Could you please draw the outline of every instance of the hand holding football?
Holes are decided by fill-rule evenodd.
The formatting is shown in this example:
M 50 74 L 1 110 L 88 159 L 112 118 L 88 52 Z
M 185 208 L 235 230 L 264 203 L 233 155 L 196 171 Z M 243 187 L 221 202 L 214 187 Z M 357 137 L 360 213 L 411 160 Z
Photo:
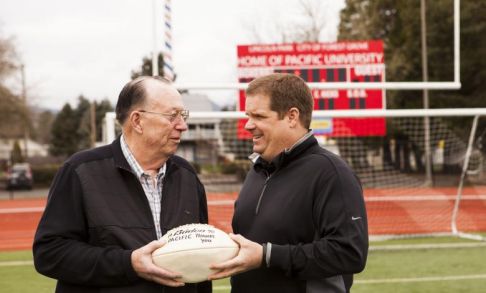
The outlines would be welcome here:
M 153 262 L 159 267 L 182 274 L 181 281 L 185 283 L 194 283 L 207 280 L 209 275 L 215 272 L 208 267 L 214 263 L 219 263 L 230 259 L 236 256 L 239 250 L 239 246 L 225 232 L 210 225 L 202 224 L 188 224 L 172 229 L 165 234 L 162 238 L 167 243 L 152 253 Z

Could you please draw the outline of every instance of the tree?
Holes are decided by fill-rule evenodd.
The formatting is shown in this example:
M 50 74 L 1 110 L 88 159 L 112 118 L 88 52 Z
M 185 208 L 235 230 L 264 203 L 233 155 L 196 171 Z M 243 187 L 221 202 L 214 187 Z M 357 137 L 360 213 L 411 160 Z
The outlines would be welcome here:
M 17 54 L 15 50 L 12 38 L 6 38 L 0 35 L 0 84 L 3 84 L 5 78 L 11 75 L 17 68 L 18 60 Z
M 113 112 L 114 109 L 111 103 L 108 99 L 103 99 L 102 101 L 98 102 L 95 103 L 96 115 L 96 138 L 97 142 L 102 140 L 102 135 L 103 123 L 105 116 L 106 112 Z
M 327 24 L 325 14 L 328 9 L 327 5 L 333 5 L 332 1 L 312 0 L 299 0 L 293 17 L 289 18 L 289 15 L 285 15 L 285 18 L 274 18 L 271 23 L 266 22 L 267 18 L 257 19 L 252 14 L 252 19 L 248 22 L 244 24 L 252 36 L 254 43 L 280 43 L 303 42 L 316 42 L 320 41 Z M 261 27 L 265 27 L 264 31 Z
M 338 38 L 342 40 L 383 39 L 385 44 L 386 74 L 388 81 L 422 81 L 422 74 L 420 32 L 420 0 L 376 0 L 372 1 L 346 0 L 346 8 L 342 10 Z M 432 108 L 486 107 L 485 89 L 486 71 L 486 42 L 483 37 L 486 32 L 486 24 L 480 19 L 482 14 L 486 12 L 486 3 L 482 1 L 461 1 L 461 66 L 462 86 L 459 91 L 430 91 L 430 104 Z M 427 1 L 427 24 L 429 71 L 429 81 L 449 81 L 453 79 L 453 0 L 448 0 Z M 420 92 L 416 91 L 392 91 L 387 93 L 387 108 L 422 108 L 422 103 Z
M 75 121 L 77 125 L 77 129 L 76 134 L 78 143 L 77 150 L 86 149 L 91 147 L 91 113 L 90 109 L 91 105 L 90 101 L 81 94 L 78 98 L 78 102 L 77 106 L 74 110 Z
M 45 110 L 40 113 L 37 118 L 37 124 L 36 122 L 35 132 L 37 141 L 38 141 L 43 144 L 49 144 L 49 143 L 51 139 L 51 130 L 53 122 L 54 122 L 55 116 L 51 111 L 47 110 Z
M 50 153 L 54 155 L 70 155 L 78 151 L 92 147 L 91 142 L 91 102 L 81 94 L 78 98 L 78 105 L 73 109 L 70 105 L 66 103 L 61 111 L 57 114 L 51 127 L 50 148 Z M 102 123 L 106 112 L 113 111 L 113 108 L 109 100 L 105 99 L 100 102 L 94 102 L 95 109 L 96 137 L 97 141 L 100 141 L 102 137 Z
M 11 162 L 12 164 L 16 163 L 20 163 L 24 162 L 24 158 L 22 154 L 22 151 L 19 144 L 18 140 L 15 140 L 13 146 L 11 153 Z
M 420 28 L 420 0 L 378 0 L 370 1 L 346 0 L 346 8 L 342 10 L 339 31 L 339 40 L 382 39 L 385 45 L 386 73 L 387 81 L 422 81 L 422 74 Z M 461 1 L 461 76 L 462 88 L 457 91 L 430 91 L 430 108 L 486 107 L 485 88 L 485 78 L 486 54 L 485 41 L 483 37 L 486 33 L 486 26 L 480 17 L 486 13 L 486 3 L 482 1 Z M 453 81 L 453 0 L 435 0 L 427 2 L 427 37 L 429 81 Z M 392 91 L 387 93 L 387 108 L 422 108 L 422 94 L 418 91 Z M 406 134 L 396 130 L 389 124 L 389 138 L 395 138 L 398 144 L 396 149 L 403 149 L 404 157 L 408 157 L 410 139 Z M 463 129 L 469 129 L 471 120 L 467 119 L 462 121 L 457 121 L 451 127 L 456 129 L 455 134 L 464 138 L 469 134 Z M 412 150 L 417 158 L 421 158 L 421 151 L 412 142 Z M 478 128 L 486 128 L 486 121 L 482 119 Z M 390 153 L 385 147 L 384 153 Z M 419 164 L 421 159 L 415 159 Z M 386 138 L 384 145 L 388 145 Z M 399 161 L 395 164 L 402 165 Z
M 131 78 L 132 80 L 141 76 L 151 76 L 153 75 L 152 70 L 152 57 L 150 56 L 144 56 L 142 60 L 142 64 L 139 70 L 132 70 L 131 74 Z M 158 53 L 158 68 L 159 76 L 164 76 L 163 72 L 164 62 L 164 58 L 162 53 Z M 175 81 L 175 76 L 174 79 Z
M 108 99 L 105 99 L 100 102 L 99 103 L 95 101 L 91 102 L 82 95 L 78 99 L 78 104 L 75 110 L 76 114 L 76 118 L 79 125 L 78 130 L 78 134 L 79 144 L 78 146 L 79 150 L 84 149 L 91 147 L 91 103 L 94 103 L 95 111 L 96 140 L 100 142 L 102 138 L 102 134 L 103 120 L 106 113 L 114 110 L 113 107 Z
M 30 125 L 29 110 L 21 101 L 19 97 L 13 93 L 5 83 L 6 79 L 12 76 L 18 68 L 17 69 L 18 60 L 14 45 L 11 38 L 5 38 L 0 33 L 0 137 L 7 138 L 20 138 L 23 134 L 24 125 Z
M 62 109 L 58 114 L 55 119 L 52 126 L 51 133 L 51 140 L 50 144 L 49 151 L 52 155 L 59 156 L 69 156 L 78 151 L 78 122 L 75 113 L 71 107 L 67 102 Z
M 1 85 L 0 86 L 0 138 L 18 138 L 22 137 L 23 133 L 23 126 L 25 122 L 30 120 L 27 113 L 28 111 L 18 97 L 13 94 L 9 89 Z

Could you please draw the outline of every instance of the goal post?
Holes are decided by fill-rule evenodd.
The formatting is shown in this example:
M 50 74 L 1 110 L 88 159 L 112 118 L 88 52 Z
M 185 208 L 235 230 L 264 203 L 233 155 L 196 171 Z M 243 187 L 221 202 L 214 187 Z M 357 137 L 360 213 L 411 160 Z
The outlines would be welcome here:
M 414 82 L 406 81 L 391 82 L 387 81 L 379 82 L 362 82 L 358 83 L 342 82 L 309 82 L 308 85 L 313 89 L 373 89 L 396 90 L 456 90 L 461 88 L 460 63 L 460 0 L 453 0 L 453 80 L 451 81 L 438 81 L 434 82 L 424 81 L 418 81 Z M 187 89 L 208 90 L 235 89 L 243 90 L 247 87 L 247 83 L 196 83 L 186 82 L 180 83 L 178 82 L 174 85 L 179 89 L 183 90 Z
M 486 231 L 486 149 L 478 144 L 479 134 L 485 135 L 486 108 L 469 108 L 465 109 L 353 110 L 314 111 L 312 125 L 314 133 L 321 146 L 341 156 L 354 170 L 362 182 L 368 211 L 370 232 L 371 237 L 400 237 L 420 235 L 454 235 L 464 237 L 476 233 L 471 238 L 478 238 L 477 233 Z M 231 194 L 230 200 L 218 202 L 217 207 L 209 202 L 210 209 L 215 208 L 220 212 L 227 208 L 226 217 L 230 217 L 233 201 L 241 187 L 242 181 L 250 165 L 248 158 L 252 151 L 252 144 L 243 127 L 246 116 L 244 112 L 234 111 L 216 111 L 212 112 L 191 112 L 188 122 L 188 131 L 184 132 L 178 153 L 196 166 L 208 193 L 213 194 Z M 429 117 L 430 129 L 429 145 L 432 152 L 433 181 L 431 186 L 425 185 L 425 135 L 423 119 Z M 346 126 L 352 123 L 372 128 L 374 123 L 359 123 L 365 120 L 377 121 L 384 124 L 385 131 L 378 135 L 353 135 Z M 114 113 L 107 113 L 104 128 L 112 134 L 104 136 L 109 144 L 115 137 Z M 363 133 L 373 133 L 374 129 L 361 129 L 353 127 Z M 231 219 L 221 219 L 227 224 Z

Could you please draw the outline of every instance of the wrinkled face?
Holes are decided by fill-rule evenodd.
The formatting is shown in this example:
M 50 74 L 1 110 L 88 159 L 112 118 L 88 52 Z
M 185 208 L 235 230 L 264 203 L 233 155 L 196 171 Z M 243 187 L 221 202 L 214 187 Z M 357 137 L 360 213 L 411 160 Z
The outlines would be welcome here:
M 288 120 L 284 116 L 284 119 L 279 119 L 277 112 L 270 110 L 270 98 L 264 95 L 257 95 L 251 96 L 247 96 L 245 106 L 247 115 L 249 119 L 245 125 L 245 129 L 251 133 L 253 138 L 253 151 L 259 154 L 265 161 L 269 162 L 276 156 L 283 151 L 290 145 L 288 132 L 290 131 Z
M 158 155 L 169 156 L 175 153 L 180 142 L 182 132 L 188 129 L 187 124 L 180 115 L 175 115 L 175 119 L 170 117 L 170 114 L 175 114 L 185 109 L 183 104 L 181 95 L 175 89 L 159 83 L 155 83 L 147 87 L 147 99 L 143 106 L 139 109 L 147 112 L 140 112 L 141 118 L 140 122 L 143 130 L 142 137 L 144 145 L 151 152 L 155 151 Z

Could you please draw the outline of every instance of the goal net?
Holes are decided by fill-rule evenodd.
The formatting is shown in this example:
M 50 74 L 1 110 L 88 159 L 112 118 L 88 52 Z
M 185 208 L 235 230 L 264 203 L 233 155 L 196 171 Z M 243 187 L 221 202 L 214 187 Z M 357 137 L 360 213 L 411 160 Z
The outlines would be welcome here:
M 372 237 L 457 234 L 465 232 L 474 233 L 486 231 L 486 169 L 485 165 L 486 145 L 486 109 L 431 109 L 427 110 L 357 110 L 315 111 L 312 125 L 313 131 L 321 146 L 339 155 L 349 164 L 359 177 L 363 186 L 369 221 L 369 232 Z M 252 152 L 251 139 L 244 128 L 245 116 L 243 112 L 191 112 L 188 131 L 184 133 L 178 154 L 190 161 L 196 168 L 208 194 L 211 223 L 229 232 L 234 200 L 251 165 L 248 157 Z
M 398 235 L 442 234 L 451 233 L 453 213 L 464 164 L 468 155 L 469 160 L 456 221 L 458 230 L 471 232 L 486 231 L 486 186 L 480 186 L 485 180 L 484 160 L 485 149 L 478 143 L 478 139 L 473 140 L 472 145 L 468 145 L 469 136 L 478 137 L 477 131 L 471 135 L 474 116 L 459 110 L 455 111 L 408 111 L 407 116 L 401 111 L 387 111 L 387 117 L 360 117 L 364 111 L 348 111 L 348 117 L 329 117 L 329 112 L 315 113 L 313 124 L 315 134 L 321 145 L 344 158 L 362 180 L 369 217 L 370 235 Z M 245 121 L 242 113 L 235 112 L 219 113 L 194 113 L 189 131 L 184 135 L 185 143 L 181 147 L 178 153 L 195 163 L 210 193 L 238 192 L 242 181 L 250 165 L 248 158 L 252 151 L 252 144 L 243 127 Z M 355 136 L 348 129 L 360 124 L 371 129 L 359 129 L 361 133 L 375 133 L 377 126 L 385 128 L 382 136 Z M 425 130 L 428 126 L 429 130 L 429 150 L 430 161 L 426 159 L 426 140 Z M 427 162 L 430 166 L 431 172 L 427 175 Z M 486 119 L 480 119 L 478 124 L 483 125 Z M 469 156 L 467 147 L 471 148 Z M 325 128 L 333 128 L 332 132 Z M 233 205 L 230 200 L 226 204 Z

